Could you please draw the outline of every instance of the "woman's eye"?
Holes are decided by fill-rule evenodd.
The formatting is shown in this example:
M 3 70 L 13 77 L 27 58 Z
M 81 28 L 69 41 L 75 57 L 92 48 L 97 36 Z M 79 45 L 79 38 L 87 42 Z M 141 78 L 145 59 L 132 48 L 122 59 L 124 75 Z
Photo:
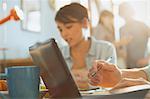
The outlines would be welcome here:
M 65 27 L 68 29 L 72 28 L 72 25 L 68 26 Z

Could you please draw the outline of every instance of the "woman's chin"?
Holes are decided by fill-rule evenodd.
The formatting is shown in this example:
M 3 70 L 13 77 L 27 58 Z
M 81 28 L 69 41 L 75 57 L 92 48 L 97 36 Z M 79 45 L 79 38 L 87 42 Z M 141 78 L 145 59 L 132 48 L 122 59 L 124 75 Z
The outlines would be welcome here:
M 76 47 L 76 44 L 70 43 L 68 43 L 71 48 Z

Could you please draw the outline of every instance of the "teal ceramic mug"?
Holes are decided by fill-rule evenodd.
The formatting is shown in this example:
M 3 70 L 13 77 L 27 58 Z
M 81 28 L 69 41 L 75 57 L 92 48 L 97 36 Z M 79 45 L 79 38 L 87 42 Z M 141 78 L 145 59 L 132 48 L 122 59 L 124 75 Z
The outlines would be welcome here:
M 15 67 L 10 67 L 6 68 L 5 73 L 6 74 L 0 74 L 0 79 L 7 79 L 8 86 L 8 90 L 10 99 L 38 99 L 39 97 L 39 90 L 40 74 L 40 68 L 36 66 L 17 66 Z M 6 97 L 2 94 L 0 94 L 1 97 L 5 99 Z

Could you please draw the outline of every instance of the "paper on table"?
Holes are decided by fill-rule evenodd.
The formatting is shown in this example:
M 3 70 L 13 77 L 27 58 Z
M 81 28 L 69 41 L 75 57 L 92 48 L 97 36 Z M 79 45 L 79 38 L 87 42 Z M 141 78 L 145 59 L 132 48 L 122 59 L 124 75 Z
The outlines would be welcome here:
M 136 91 L 148 89 L 150 89 L 150 85 L 149 84 L 145 84 L 143 85 L 139 85 L 127 87 L 123 88 L 115 89 L 108 91 L 112 94 L 118 94 L 131 92 Z
M 137 91 L 143 90 L 150 89 L 150 85 L 146 84 L 144 85 L 140 85 L 127 87 L 118 89 L 108 90 L 104 91 L 94 90 L 84 91 L 80 91 L 81 94 L 86 96 L 87 95 L 107 95 L 120 94 L 132 92 Z

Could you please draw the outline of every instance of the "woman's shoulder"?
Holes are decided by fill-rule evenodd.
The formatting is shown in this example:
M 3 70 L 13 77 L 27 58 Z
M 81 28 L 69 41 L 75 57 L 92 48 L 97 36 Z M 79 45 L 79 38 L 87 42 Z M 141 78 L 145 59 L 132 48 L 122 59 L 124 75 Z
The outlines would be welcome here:
M 92 36 L 93 42 L 93 44 L 94 42 L 96 46 L 105 47 L 109 46 L 107 47 L 111 46 L 114 46 L 111 42 L 103 40 L 98 40 L 93 37 Z

